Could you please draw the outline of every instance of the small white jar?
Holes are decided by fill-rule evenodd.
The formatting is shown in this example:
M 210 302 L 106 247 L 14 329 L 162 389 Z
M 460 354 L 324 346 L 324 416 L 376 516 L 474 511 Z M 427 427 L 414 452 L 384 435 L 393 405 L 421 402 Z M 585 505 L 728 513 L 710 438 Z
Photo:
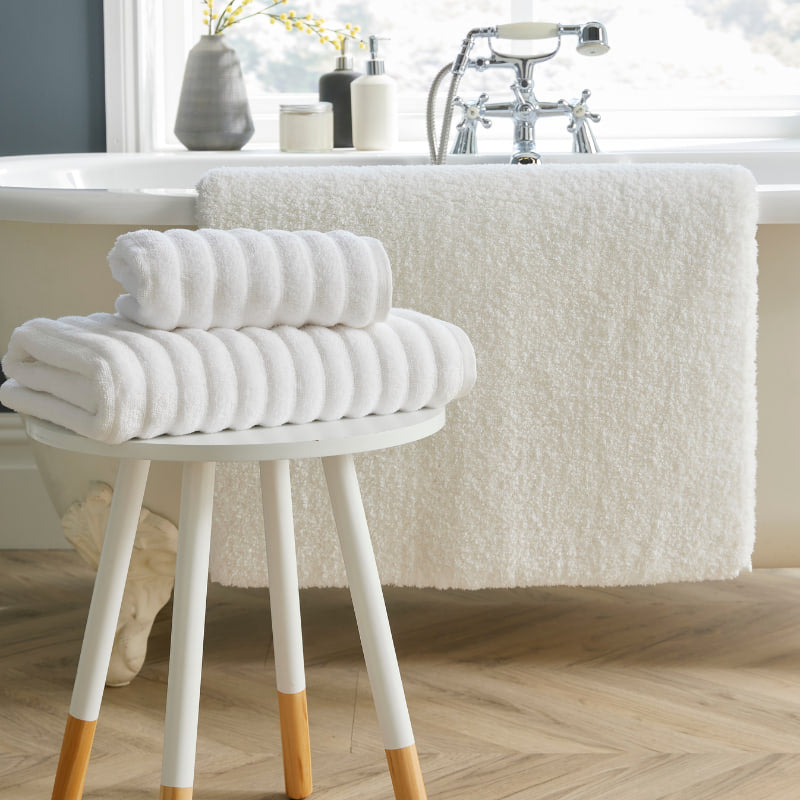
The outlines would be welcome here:
M 279 134 L 280 150 L 284 152 L 306 153 L 315 152 L 326 152 L 333 149 L 333 111 L 331 102 L 320 102 L 306 105 L 280 105 L 279 110 Z

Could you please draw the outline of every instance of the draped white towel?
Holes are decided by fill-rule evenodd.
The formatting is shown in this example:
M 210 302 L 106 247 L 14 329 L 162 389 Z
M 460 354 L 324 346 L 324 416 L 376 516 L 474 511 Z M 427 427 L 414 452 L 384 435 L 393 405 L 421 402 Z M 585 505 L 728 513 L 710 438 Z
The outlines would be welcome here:
M 556 584 L 612 585 L 727 578 L 749 568 L 755 525 L 756 190 L 752 174 L 731 165 L 611 164 L 588 160 L 568 165 L 548 164 L 534 169 L 497 165 L 224 168 L 208 173 L 198 187 L 197 223 L 209 227 L 344 229 L 381 239 L 392 262 L 394 302 L 453 322 L 468 331 L 479 358 L 480 379 L 469 396 L 449 409 L 446 430 L 416 445 L 376 454 L 359 464 L 359 477 L 382 581 L 386 583 L 461 588 Z M 241 586 L 266 582 L 258 468 L 230 463 L 217 471 L 211 578 Z M 294 508 L 301 585 L 345 585 L 321 470 L 311 461 L 293 465 L 297 495 Z
M 30 320 L 14 331 L 2 367 L 10 379 L 0 387 L 1 402 L 18 411 L 49 420 L 94 439 L 116 444 L 131 438 L 239 429 L 407 411 L 440 406 L 467 393 L 475 381 L 475 356 L 467 335 L 457 326 L 408 309 L 392 309 L 386 320 L 362 328 L 317 326 L 202 330 L 191 328 L 164 331 L 142 327 L 115 314 Z
M 129 293 L 118 297 L 116 308 L 121 315 L 145 326 L 167 330 L 182 327 L 206 329 L 221 327 L 236 329 L 248 326 L 271 327 L 283 324 L 299 327 L 308 324 L 328 326 L 344 324 L 359 328 L 386 319 L 392 300 L 392 277 L 388 256 L 379 240 L 339 230 L 333 232 L 240 229 L 228 231 L 206 229 L 198 231 L 178 229 L 165 231 L 141 230 L 120 235 L 107 258 L 113 275 Z

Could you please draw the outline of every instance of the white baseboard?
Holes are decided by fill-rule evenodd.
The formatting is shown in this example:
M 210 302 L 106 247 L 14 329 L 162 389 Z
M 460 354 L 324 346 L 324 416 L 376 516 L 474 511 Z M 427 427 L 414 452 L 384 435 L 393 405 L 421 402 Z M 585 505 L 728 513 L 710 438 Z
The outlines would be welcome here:
M 42 482 L 21 420 L 17 414 L 0 412 L 0 508 L 2 512 L 2 523 L 0 527 L 0 549 L 37 549 L 66 548 L 70 546 L 63 535 L 59 519 Z

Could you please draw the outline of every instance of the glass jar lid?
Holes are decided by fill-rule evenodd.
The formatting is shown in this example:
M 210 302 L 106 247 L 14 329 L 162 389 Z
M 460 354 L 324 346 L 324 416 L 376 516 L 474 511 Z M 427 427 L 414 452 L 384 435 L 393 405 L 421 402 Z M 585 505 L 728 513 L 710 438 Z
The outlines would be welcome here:
M 332 112 L 332 103 L 324 101 L 311 104 L 302 104 L 280 105 L 279 108 L 281 113 L 300 114 L 315 114 Z

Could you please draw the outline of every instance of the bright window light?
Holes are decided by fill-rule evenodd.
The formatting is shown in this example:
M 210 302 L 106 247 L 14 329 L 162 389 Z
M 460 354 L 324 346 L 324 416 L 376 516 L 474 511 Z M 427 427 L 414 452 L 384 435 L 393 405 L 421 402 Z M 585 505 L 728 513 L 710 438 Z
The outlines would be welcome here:
M 574 24 L 597 19 L 606 25 L 612 50 L 605 58 L 584 58 L 575 53 L 574 41 L 566 41 L 555 60 L 539 67 L 541 91 L 568 92 L 571 86 L 591 85 L 612 103 L 632 94 L 692 99 L 712 95 L 796 94 L 800 85 L 800 57 L 797 46 L 800 35 L 800 3 L 787 0 L 668 0 L 659 3 L 636 0 L 577 2 L 572 0 L 552 0 L 531 3 L 536 20 Z M 468 29 L 510 20 L 510 0 L 490 0 L 477 6 L 457 0 L 405 0 L 396 3 L 365 0 L 327 0 L 323 5 L 326 18 L 358 22 L 364 31 L 390 38 L 385 47 L 387 66 L 404 93 L 426 93 L 437 70 L 454 57 Z M 226 35 L 244 62 L 252 92 L 314 92 L 318 75 L 331 69 L 334 53 L 316 43 L 306 42 L 303 34 L 285 32 L 256 19 L 234 27 Z
M 587 87 L 592 93 L 590 108 L 603 116 L 595 131 L 601 146 L 610 138 L 800 138 L 800 0 L 486 0 L 477 5 L 458 0 L 405 0 L 398 2 L 367 0 L 289 0 L 286 9 L 323 16 L 328 22 L 357 23 L 365 37 L 371 33 L 390 39 L 382 45 L 387 73 L 396 78 L 401 98 L 401 140 L 422 142 L 425 137 L 424 113 L 426 94 L 438 70 L 454 58 L 468 30 L 532 16 L 534 20 L 576 25 L 595 19 L 606 25 L 611 51 L 601 58 L 585 58 L 575 52 L 575 37 L 565 37 L 557 57 L 535 68 L 535 93 L 540 100 L 574 99 Z M 337 52 L 298 31 L 288 32 L 262 18 L 235 25 L 224 34 L 242 62 L 257 130 L 250 147 L 276 146 L 278 104 L 316 98 L 318 76 L 333 69 Z M 150 75 L 161 58 L 164 78 L 139 88 L 139 96 L 146 99 L 148 123 L 141 149 L 159 149 L 179 146 L 171 132 L 187 50 L 203 32 L 200 0 L 173 0 L 163 5 L 155 0 L 127 0 L 147 8 L 171 7 L 164 13 L 162 53 L 151 44 L 146 63 Z M 511 71 L 493 70 L 482 74 L 469 70 L 458 91 L 468 100 L 488 91 L 491 102 L 508 99 Z M 570 139 L 553 120 L 543 120 L 536 132 L 569 150 Z M 540 52 L 541 42 L 508 44 L 516 52 Z M 494 125 L 482 138 L 507 138 L 501 125 Z M 354 50 L 355 68 L 363 69 L 364 51 Z

